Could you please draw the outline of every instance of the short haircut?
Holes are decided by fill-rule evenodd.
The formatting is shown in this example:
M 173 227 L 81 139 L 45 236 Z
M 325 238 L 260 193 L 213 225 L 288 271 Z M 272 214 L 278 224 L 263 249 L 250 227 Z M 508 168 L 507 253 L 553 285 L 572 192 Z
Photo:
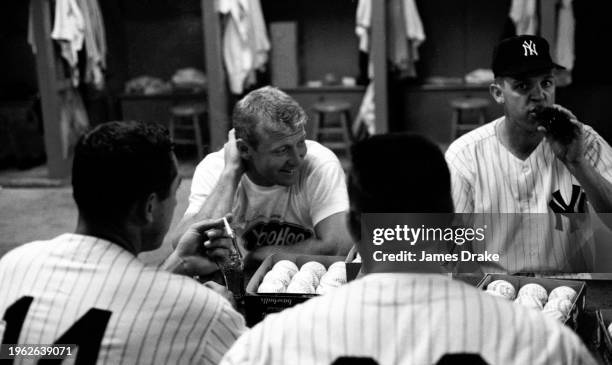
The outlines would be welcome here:
M 304 126 L 307 121 L 307 115 L 303 109 L 295 100 L 285 93 L 275 87 L 267 86 L 253 91 L 237 102 L 234 108 L 232 117 L 236 138 L 240 138 L 244 140 L 254 148 L 257 148 L 259 142 L 258 140 L 257 129 L 260 124 L 264 130 L 271 131 L 288 131 L 293 132 Z
M 72 174 L 73 196 L 81 214 L 85 219 L 95 221 L 118 221 L 124 219 L 135 204 L 147 198 L 149 194 L 156 193 L 162 200 L 169 196 L 172 183 L 178 173 L 173 155 L 173 146 L 167 130 L 163 127 L 154 123 L 131 122 L 111 122 L 100 125 L 80 138 L 75 148 Z
M 355 144 L 352 148 L 352 168 L 349 178 L 349 191 L 351 202 L 363 213 L 452 213 L 453 209 L 449 169 L 442 153 L 438 146 L 420 135 L 404 133 L 376 135 Z

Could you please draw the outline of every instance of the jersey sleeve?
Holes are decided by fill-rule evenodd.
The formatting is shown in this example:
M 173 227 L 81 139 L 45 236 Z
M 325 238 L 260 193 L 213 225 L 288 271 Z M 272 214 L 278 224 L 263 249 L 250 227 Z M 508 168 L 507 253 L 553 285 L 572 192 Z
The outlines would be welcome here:
M 306 187 L 306 198 L 310 205 L 309 212 L 315 227 L 319 222 L 332 215 L 341 212 L 348 211 L 349 205 L 345 174 L 338 160 L 325 161 L 322 165 L 315 168 L 307 179 Z
M 222 358 L 237 340 L 247 329 L 243 317 L 233 309 L 231 305 L 225 299 L 221 299 L 221 309 L 207 336 L 204 354 L 202 358 L 204 364 L 219 364 Z
M 206 156 L 196 167 L 193 177 L 189 199 L 189 204 L 185 212 L 185 215 L 197 214 L 217 183 L 224 167 L 223 150 L 221 150 Z
M 585 154 L 587 159 L 595 168 L 607 181 L 612 182 L 612 149 L 608 143 L 596 132 L 590 127 L 585 127 L 586 134 L 585 139 L 586 149 Z

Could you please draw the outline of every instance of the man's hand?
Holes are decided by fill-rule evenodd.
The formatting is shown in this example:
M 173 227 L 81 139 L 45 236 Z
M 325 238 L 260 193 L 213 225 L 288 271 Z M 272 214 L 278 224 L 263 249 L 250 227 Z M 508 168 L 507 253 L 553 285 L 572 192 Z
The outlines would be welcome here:
M 235 135 L 235 130 L 231 129 L 228 133 L 228 140 L 224 146 L 224 153 L 225 169 L 233 171 L 241 175 L 245 170 L 244 162 L 241 157 L 238 149 L 237 142 Z
M 204 276 L 210 274 L 218 269 L 216 262 L 226 259 L 229 255 L 229 251 L 231 247 L 231 242 L 223 232 L 223 219 L 215 219 L 213 220 L 205 220 L 192 224 L 180 238 L 176 247 L 171 256 L 175 256 L 181 263 L 182 268 L 179 270 L 191 276 L 198 275 Z M 231 215 L 227 215 L 228 220 L 231 220 Z
M 572 112 L 562 106 L 555 104 L 553 107 L 569 117 L 570 122 L 576 126 L 576 134 L 569 144 L 564 144 L 554 138 L 552 134 L 545 127 L 541 126 L 538 127 L 538 131 L 542 132 L 550 143 L 554 154 L 560 160 L 569 168 L 572 165 L 576 166 L 583 162 L 585 150 L 584 143 L 584 137 L 583 126 Z

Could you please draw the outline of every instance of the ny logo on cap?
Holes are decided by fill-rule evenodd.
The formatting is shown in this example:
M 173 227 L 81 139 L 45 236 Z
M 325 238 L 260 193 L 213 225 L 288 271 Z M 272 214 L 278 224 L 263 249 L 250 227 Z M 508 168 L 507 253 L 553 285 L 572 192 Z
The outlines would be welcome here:
M 537 51 L 536 50 L 535 44 L 532 40 L 528 41 L 525 40 L 522 45 L 522 46 L 524 50 L 524 56 L 538 55 Z

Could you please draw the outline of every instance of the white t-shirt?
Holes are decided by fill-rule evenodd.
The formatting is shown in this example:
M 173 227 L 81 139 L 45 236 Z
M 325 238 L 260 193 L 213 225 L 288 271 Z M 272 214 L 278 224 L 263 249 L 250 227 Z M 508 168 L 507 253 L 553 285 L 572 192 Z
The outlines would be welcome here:
M 465 353 L 480 355 L 488 364 L 595 364 L 594 360 L 579 338 L 569 328 L 537 311 L 513 303 L 503 298 L 494 297 L 464 283 L 433 274 L 369 274 L 329 293 L 278 313 L 270 315 L 238 339 L 222 360 L 222 365 L 259 364 L 330 364 L 340 356 L 365 357 L 372 358 L 379 364 L 436 364 L 443 355 Z
M 57 343 L 66 344 L 79 343 L 78 356 L 89 356 L 84 363 L 93 364 L 175 364 L 190 363 L 217 364 L 229 347 L 246 329 L 242 316 L 234 310 L 227 300 L 194 280 L 145 265 L 133 254 L 113 243 L 95 237 L 73 234 L 64 234 L 48 241 L 38 241 L 23 245 L 7 253 L 0 260 L 0 318 L 4 317 L 8 308 L 24 310 L 25 316 L 21 318 L 13 312 L 3 327 L 0 319 L 0 341 L 8 334 L 8 327 L 22 326 L 17 339 L 4 338 L 4 343 L 35 344 L 52 344 L 71 331 L 72 335 Z
M 502 254 L 502 261 L 491 268 L 503 271 L 524 271 L 589 272 L 592 260 L 591 253 L 587 252 L 592 244 L 592 232 L 587 214 L 573 214 L 589 212 L 586 195 L 579 182 L 553 153 L 550 143 L 544 139 L 526 160 L 521 160 L 516 157 L 500 143 L 495 131 L 497 126 L 504 121 L 502 117 L 461 137 L 451 144 L 445 155 L 451 173 L 453 201 L 457 213 L 486 213 L 478 217 L 488 222 L 488 238 L 486 248 L 489 252 Z M 586 158 L 605 179 L 612 181 L 612 149 L 591 127 L 584 125 Z M 485 246 L 474 244 L 476 248 Z
M 332 151 L 314 141 L 306 140 L 307 153 L 300 168 L 298 180 L 293 186 L 275 186 L 267 187 L 256 185 L 244 174 L 239 183 L 234 200 L 232 211 L 234 218 L 233 224 L 245 241 L 247 249 L 271 245 L 291 245 L 314 236 L 314 227 L 322 220 L 336 213 L 347 211 L 349 207 L 345 176 L 339 161 Z M 206 199 L 217 183 L 224 167 L 224 150 L 208 154 L 198 165 L 194 174 L 186 215 L 198 213 Z

